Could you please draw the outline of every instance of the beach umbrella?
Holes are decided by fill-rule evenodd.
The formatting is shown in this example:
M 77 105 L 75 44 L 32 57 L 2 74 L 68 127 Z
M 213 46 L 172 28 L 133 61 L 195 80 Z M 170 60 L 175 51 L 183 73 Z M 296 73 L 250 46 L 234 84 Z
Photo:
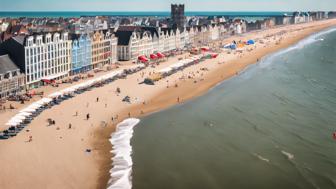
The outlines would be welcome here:
M 172 68 L 168 67 L 163 69 L 162 69 L 158 72 L 163 74 L 164 73 L 168 73 L 172 71 Z
M 26 116 L 27 117 L 32 115 L 32 113 L 28 112 L 21 112 L 18 114 L 16 115 Z
M 34 102 L 34 103 L 28 106 L 28 108 L 32 108 L 35 109 L 33 108 L 37 109 L 41 107 L 42 105 L 43 107 L 43 105 L 36 102 Z
M 16 126 L 20 124 L 22 122 L 8 122 L 4 125 L 9 126 Z
M 36 109 L 32 108 L 26 108 L 22 110 L 19 112 L 23 112 L 32 113 L 36 111 Z
M 53 98 L 57 98 L 63 95 L 61 92 L 56 92 L 51 94 L 47 97 Z
M 11 119 L 25 120 L 26 118 L 26 116 L 20 115 L 16 114 L 18 115 L 16 115 Z

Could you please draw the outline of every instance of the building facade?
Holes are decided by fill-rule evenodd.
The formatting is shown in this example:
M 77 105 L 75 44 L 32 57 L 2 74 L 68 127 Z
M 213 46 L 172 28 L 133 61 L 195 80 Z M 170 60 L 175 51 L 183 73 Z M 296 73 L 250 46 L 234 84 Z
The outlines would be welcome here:
M 117 59 L 117 40 L 115 36 L 108 31 L 104 33 L 103 31 L 96 31 L 93 35 L 91 40 L 92 58 L 92 68 L 100 68 L 107 64 L 116 63 Z
M 92 52 L 91 47 L 92 49 L 91 39 L 89 35 L 87 34 L 82 34 L 78 39 L 74 39 L 72 45 L 72 59 L 71 74 L 83 73 L 92 69 Z
M 25 67 L 26 83 L 28 88 L 32 88 L 37 87 L 44 82 L 48 82 L 52 80 L 57 80 L 69 75 L 71 68 L 71 40 L 68 39 L 68 34 L 66 33 L 61 34 L 57 33 L 51 34 L 50 33 L 44 36 L 40 35 L 35 37 L 33 36 L 28 37 L 25 46 Z
M 8 55 L 1 55 L 0 58 L 0 99 L 2 99 L 12 95 L 16 95 L 19 94 L 24 91 L 25 82 L 25 78 L 24 74 L 21 74 L 20 70 L 15 64 L 9 57 Z

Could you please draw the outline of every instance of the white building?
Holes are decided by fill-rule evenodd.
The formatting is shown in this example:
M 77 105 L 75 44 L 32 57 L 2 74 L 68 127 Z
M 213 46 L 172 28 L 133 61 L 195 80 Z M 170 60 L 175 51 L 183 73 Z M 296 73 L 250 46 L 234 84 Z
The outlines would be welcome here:
M 68 34 L 64 32 L 61 36 L 59 33 L 52 34 L 54 35 L 48 34 L 44 36 L 40 35 L 36 37 L 30 36 L 27 40 L 25 46 L 25 64 L 26 84 L 28 88 L 32 88 L 37 87 L 43 83 L 41 82 L 48 82 L 68 76 L 71 68 L 71 40 L 68 39 Z

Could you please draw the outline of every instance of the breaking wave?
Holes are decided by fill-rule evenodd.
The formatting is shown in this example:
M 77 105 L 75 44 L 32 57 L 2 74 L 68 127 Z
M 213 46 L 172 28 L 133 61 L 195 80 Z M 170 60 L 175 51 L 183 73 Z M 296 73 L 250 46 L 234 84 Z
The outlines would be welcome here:
M 126 119 L 117 125 L 115 133 L 112 133 L 110 141 L 113 146 L 111 153 L 115 156 L 112 157 L 112 168 L 110 171 L 110 175 L 111 177 L 108 183 L 108 189 L 132 189 L 132 167 L 133 163 L 131 155 L 132 153 L 132 147 L 130 143 L 133 135 L 133 129 L 141 120 L 134 118 Z
M 280 152 L 285 155 L 288 159 L 289 160 L 290 160 L 294 159 L 294 155 L 290 153 L 283 150 Z

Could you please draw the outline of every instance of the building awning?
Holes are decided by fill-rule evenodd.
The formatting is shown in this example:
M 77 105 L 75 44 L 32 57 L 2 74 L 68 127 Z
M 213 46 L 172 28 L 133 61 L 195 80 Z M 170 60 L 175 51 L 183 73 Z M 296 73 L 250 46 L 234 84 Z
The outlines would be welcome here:
M 68 74 L 68 72 L 64 72 L 62 73 L 56 74 L 48 76 L 41 78 L 42 81 L 49 81 L 54 80 L 59 77 L 64 75 Z
M 159 52 L 156 54 L 158 57 L 159 58 L 164 58 L 165 56 L 165 55 Z
M 142 62 L 148 62 L 149 60 L 143 55 L 141 56 L 139 56 L 138 59 L 139 60 Z
M 158 57 L 158 56 L 154 54 L 150 54 L 150 58 L 153 59 L 157 59 Z

